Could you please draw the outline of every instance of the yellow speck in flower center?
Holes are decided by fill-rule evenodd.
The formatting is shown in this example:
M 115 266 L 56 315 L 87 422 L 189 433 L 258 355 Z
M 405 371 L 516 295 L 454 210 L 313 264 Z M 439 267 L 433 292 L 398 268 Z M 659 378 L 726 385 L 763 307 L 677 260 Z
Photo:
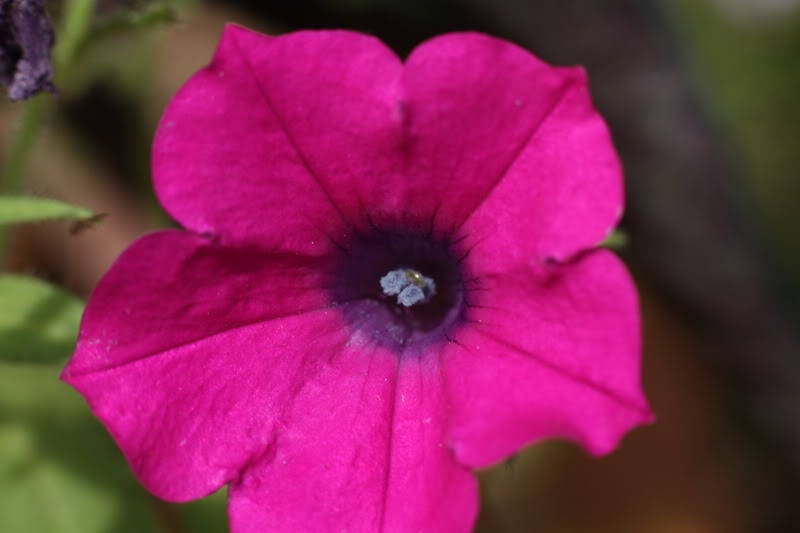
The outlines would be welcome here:
M 425 287 L 426 284 L 424 276 L 419 272 L 408 268 L 405 272 L 406 277 L 409 282 L 419 287 Z

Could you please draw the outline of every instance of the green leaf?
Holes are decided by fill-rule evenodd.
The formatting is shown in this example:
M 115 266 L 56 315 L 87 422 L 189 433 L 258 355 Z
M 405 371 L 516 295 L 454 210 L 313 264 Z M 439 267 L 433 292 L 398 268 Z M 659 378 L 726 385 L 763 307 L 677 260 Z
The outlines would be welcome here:
M 73 350 L 83 308 L 82 302 L 74 296 L 54 286 L 31 277 L 3 273 L 0 277 L 0 360 L 31 363 L 52 363 L 65 361 Z
M 104 429 L 90 414 L 83 400 L 66 385 L 58 381 L 58 369 L 50 367 L 35 367 L 0 363 L 0 496 L 0 531 L 18 533 L 145 533 L 168 530 L 158 527 L 154 501 L 135 481 L 121 454 Z
M 0 225 L 55 219 L 65 219 L 88 220 L 97 217 L 90 210 L 51 199 L 25 196 L 0 196 Z

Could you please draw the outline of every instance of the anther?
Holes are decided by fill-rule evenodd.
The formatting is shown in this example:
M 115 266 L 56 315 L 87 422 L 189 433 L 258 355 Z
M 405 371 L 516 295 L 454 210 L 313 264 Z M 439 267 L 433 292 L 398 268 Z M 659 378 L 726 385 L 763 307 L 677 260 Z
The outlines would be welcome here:
M 429 302 L 436 292 L 436 286 L 434 281 L 414 269 L 406 268 L 399 268 L 389 272 L 380 279 L 380 284 L 384 294 L 388 296 L 397 296 L 397 303 L 406 307 L 410 307 L 416 304 Z

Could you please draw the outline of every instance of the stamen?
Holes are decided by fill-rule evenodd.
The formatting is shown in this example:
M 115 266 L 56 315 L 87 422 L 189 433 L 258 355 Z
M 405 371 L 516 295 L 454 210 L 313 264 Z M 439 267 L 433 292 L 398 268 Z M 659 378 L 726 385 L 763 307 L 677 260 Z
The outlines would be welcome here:
M 400 293 L 397 298 L 398 303 L 407 307 L 410 307 L 419 302 L 425 300 L 425 295 L 422 289 L 416 285 L 407 285 Z
M 436 285 L 433 279 L 426 277 L 418 271 L 407 268 L 399 268 L 389 272 L 380 279 L 380 284 L 384 294 L 388 296 L 397 296 L 397 303 L 406 307 L 410 307 L 418 303 L 425 303 L 429 302 L 436 292 Z
M 385 295 L 398 295 L 409 283 L 405 274 L 405 270 L 400 269 L 391 271 L 380 279 L 380 284 Z

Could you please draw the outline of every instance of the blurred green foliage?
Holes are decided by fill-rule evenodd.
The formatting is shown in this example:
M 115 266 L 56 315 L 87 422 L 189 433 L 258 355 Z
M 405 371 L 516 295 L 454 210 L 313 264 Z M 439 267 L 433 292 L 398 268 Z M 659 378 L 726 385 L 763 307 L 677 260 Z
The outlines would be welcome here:
M 140 533 L 156 531 L 156 515 L 150 498 L 133 478 L 119 451 L 101 426 L 88 411 L 82 399 L 58 379 L 58 368 L 0 364 L 0 495 L 0 531 L 18 533 Z
M 73 350 L 84 305 L 81 300 L 58 287 L 35 278 L 14 274 L 0 274 L 0 495 L 0 531 L 18 533 L 139 533 L 170 530 L 172 511 L 165 505 L 158 505 L 135 480 L 122 455 L 100 423 L 91 414 L 82 398 L 57 378 L 61 367 Z M 57 45 L 53 52 L 58 69 L 57 85 L 68 96 L 90 82 L 83 55 L 112 35 L 142 29 L 175 20 L 174 11 L 165 4 L 145 4 L 142 11 L 103 18 L 94 16 L 97 4 L 94 0 L 68 0 L 62 5 Z M 58 218 L 92 221 L 97 217 L 87 209 L 48 199 L 14 195 L 22 189 L 33 147 L 45 121 L 56 101 L 42 95 L 23 105 L 19 124 L 8 144 L 1 173 L 4 196 L 0 196 L 0 226 Z M 216 503 L 212 513 L 202 511 L 209 505 L 198 501 L 191 516 L 202 517 L 192 522 L 191 531 L 208 531 L 202 524 L 211 524 L 211 531 L 225 531 L 225 514 Z M 5 227 L 0 229 L 0 259 L 6 251 Z
M 0 276 L 0 301 L 5 303 L 0 309 L 0 361 L 13 361 L 25 363 L 64 363 L 71 353 L 74 346 L 83 306 L 78 299 L 59 288 L 36 279 L 20 275 L 4 274 Z
M 732 158 L 739 166 L 745 198 L 752 199 L 756 213 L 761 223 L 759 238 L 766 242 L 773 254 L 775 266 L 800 295 L 800 215 L 796 205 L 800 194 L 800 182 L 797 178 L 797 170 L 800 166 L 800 140 L 797 130 L 800 119 L 800 100 L 797 96 L 800 85 L 800 9 L 791 10 L 782 15 L 763 18 L 739 17 L 722 12 L 718 5 L 708 0 L 665 0 L 677 19 L 680 40 L 694 62 L 694 75 L 705 89 L 704 99 L 711 107 L 735 148 Z
M 223 489 L 206 498 L 185 504 L 181 504 L 176 506 L 182 528 L 181 531 L 196 533 L 222 533 L 228 531 L 227 502 L 227 490 Z

